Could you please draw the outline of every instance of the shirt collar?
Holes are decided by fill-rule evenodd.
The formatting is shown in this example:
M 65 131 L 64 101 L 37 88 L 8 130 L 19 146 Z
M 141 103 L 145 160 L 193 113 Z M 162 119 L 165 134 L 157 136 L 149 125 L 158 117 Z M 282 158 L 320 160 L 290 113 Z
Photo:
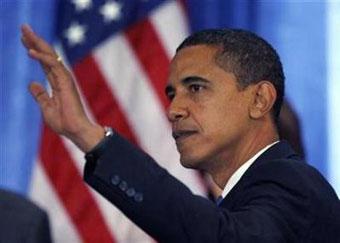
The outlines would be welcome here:
M 235 171 L 229 179 L 223 190 L 222 195 L 221 193 L 222 198 L 225 198 L 227 195 L 237 183 L 250 166 L 254 163 L 256 159 L 268 149 L 275 144 L 279 142 L 279 140 L 268 145 L 259 151 L 251 158 L 247 161 Z

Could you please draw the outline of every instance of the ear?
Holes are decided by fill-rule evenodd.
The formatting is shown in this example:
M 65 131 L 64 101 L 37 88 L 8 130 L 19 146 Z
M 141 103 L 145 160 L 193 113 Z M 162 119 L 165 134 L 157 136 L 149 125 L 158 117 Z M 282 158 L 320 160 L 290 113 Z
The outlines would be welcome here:
M 258 119 L 270 112 L 275 102 L 277 95 L 276 90 L 274 86 L 271 82 L 267 81 L 260 81 L 260 82 L 254 85 L 253 88 L 253 101 L 250 107 L 249 112 L 250 117 L 254 119 Z

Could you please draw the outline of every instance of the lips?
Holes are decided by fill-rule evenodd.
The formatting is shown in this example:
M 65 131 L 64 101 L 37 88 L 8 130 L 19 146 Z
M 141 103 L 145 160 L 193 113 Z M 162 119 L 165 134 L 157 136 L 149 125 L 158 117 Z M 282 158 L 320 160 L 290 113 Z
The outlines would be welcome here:
M 197 131 L 193 130 L 175 130 L 177 131 L 173 131 L 172 135 L 175 140 L 178 141 L 193 135 L 197 133 Z

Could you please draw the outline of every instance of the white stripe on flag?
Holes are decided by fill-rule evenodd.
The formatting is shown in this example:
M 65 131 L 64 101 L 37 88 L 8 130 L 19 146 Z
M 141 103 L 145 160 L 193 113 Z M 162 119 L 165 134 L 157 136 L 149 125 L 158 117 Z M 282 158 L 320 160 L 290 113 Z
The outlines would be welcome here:
M 173 57 L 175 53 L 175 51 L 178 46 L 184 39 L 189 33 L 187 26 L 188 26 L 186 17 L 184 13 L 183 7 L 180 5 L 179 1 L 170 1 L 166 2 L 154 11 L 151 13 L 150 20 L 155 29 L 158 33 L 159 37 L 161 40 L 169 58 L 169 59 Z
M 41 161 L 37 160 L 33 169 L 33 171 L 30 188 L 30 195 L 31 199 L 35 202 L 42 208 L 46 210 L 48 214 L 50 223 L 53 242 L 65 242 L 80 243 L 82 242 L 77 231 L 67 213 L 64 209 L 63 205 L 60 201 L 49 181 L 41 166 Z

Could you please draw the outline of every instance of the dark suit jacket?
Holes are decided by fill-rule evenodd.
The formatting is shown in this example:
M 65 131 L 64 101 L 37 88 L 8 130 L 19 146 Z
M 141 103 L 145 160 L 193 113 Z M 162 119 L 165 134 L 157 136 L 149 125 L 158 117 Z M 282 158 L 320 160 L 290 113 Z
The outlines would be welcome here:
M 156 164 L 152 158 L 135 148 L 119 136 L 115 134 L 86 155 L 85 180 L 115 205 L 133 221 L 153 237 L 160 242 L 281 242 L 340 242 L 340 218 L 339 201 L 334 191 L 324 178 L 316 170 L 299 159 L 286 142 L 277 143 L 258 158 L 219 206 L 204 198 L 192 194 L 189 189 Z
M 0 190 L 0 243 L 47 243 L 51 242 L 48 218 L 45 212 L 40 209 L 31 202 L 23 197 L 8 191 Z

